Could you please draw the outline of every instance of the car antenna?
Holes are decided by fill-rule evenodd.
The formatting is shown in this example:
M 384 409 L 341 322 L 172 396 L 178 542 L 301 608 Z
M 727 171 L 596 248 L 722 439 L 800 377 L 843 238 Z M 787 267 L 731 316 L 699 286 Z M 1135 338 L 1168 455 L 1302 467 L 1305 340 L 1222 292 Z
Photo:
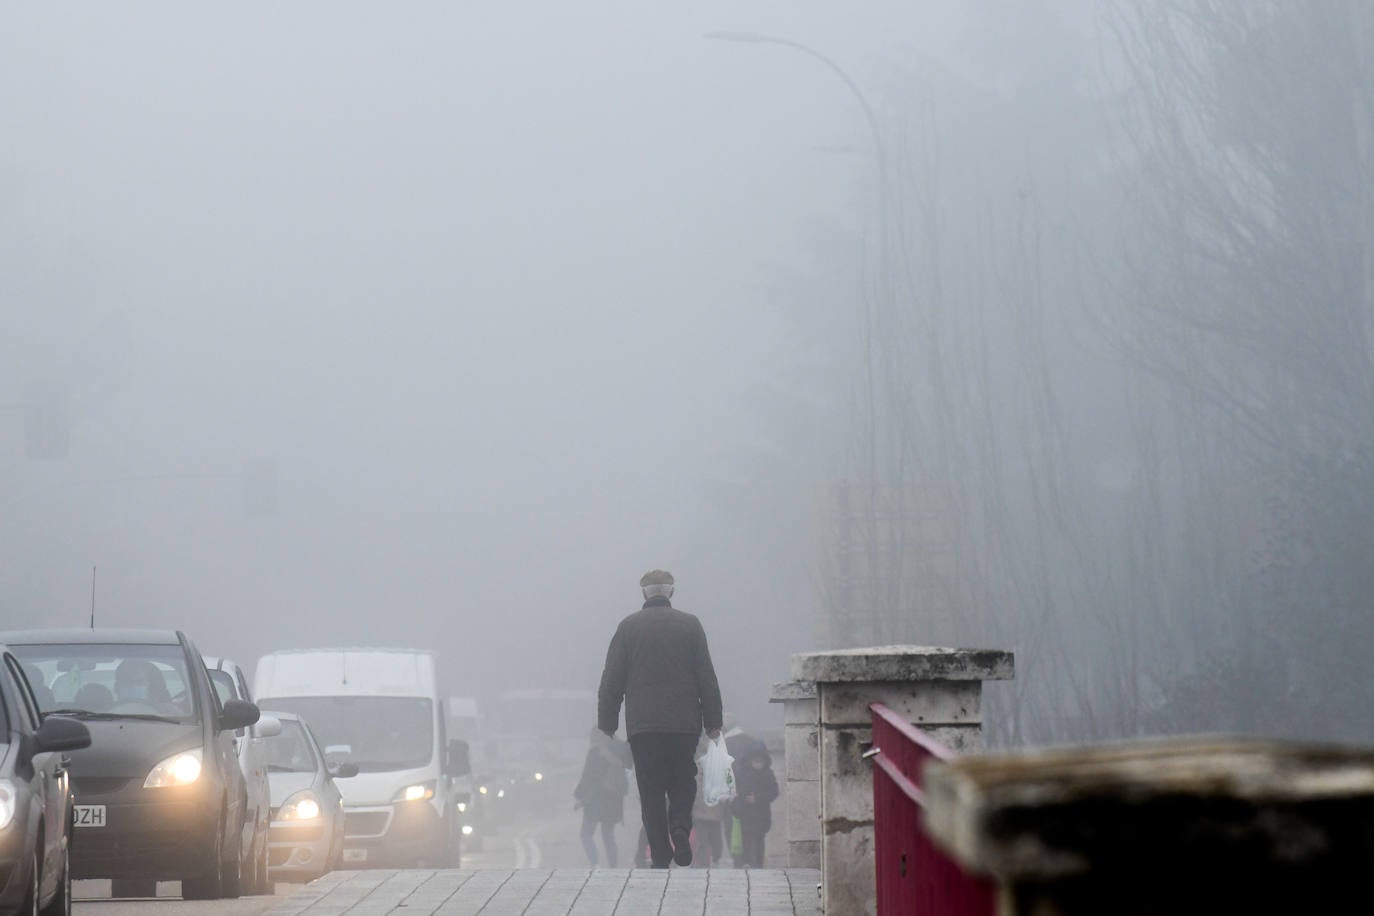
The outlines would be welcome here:
M 90 621 L 90 629 L 95 630 L 95 607 L 96 585 L 96 575 L 97 567 L 93 565 L 92 570 L 92 585 L 91 598 Z

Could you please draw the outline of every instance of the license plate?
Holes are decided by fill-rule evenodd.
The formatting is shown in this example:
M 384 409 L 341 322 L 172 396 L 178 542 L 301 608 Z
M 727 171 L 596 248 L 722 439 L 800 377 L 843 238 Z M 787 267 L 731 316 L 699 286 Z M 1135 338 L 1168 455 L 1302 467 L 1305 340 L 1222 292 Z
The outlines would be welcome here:
M 343 862 L 367 862 L 368 850 L 364 848 L 345 848 L 343 851 Z
M 106 827 L 106 805 L 76 805 L 75 810 L 75 826 L 81 828 Z

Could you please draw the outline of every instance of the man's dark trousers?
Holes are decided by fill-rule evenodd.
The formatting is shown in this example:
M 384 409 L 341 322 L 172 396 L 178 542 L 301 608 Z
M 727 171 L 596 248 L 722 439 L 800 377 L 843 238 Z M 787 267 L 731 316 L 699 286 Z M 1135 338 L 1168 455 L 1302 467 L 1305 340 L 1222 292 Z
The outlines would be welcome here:
M 669 833 L 680 828 L 690 834 L 696 790 L 696 764 L 693 756 L 700 736 L 683 733 L 649 733 L 632 734 L 629 739 L 633 755 L 643 821 L 650 848 L 652 863 L 655 867 L 667 867 L 673 859 L 673 849 Z

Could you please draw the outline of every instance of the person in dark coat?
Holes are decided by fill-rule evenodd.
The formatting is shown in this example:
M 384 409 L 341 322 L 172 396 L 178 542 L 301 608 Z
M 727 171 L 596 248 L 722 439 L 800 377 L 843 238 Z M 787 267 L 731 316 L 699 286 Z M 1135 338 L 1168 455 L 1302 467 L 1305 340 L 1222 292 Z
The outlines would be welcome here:
M 663 570 L 652 570 L 639 580 L 645 601 L 641 610 L 623 618 L 610 642 L 598 694 L 598 727 L 612 737 L 619 723 L 622 700 L 625 707 L 625 725 L 632 751 L 643 820 L 654 868 L 667 868 L 672 861 L 684 867 L 692 863 L 691 835 L 693 802 L 696 794 L 696 765 L 693 754 L 703 729 L 713 738 L 718 737 L 722 724 L 721 694 L 700 619 L 671 606 L 674 578 Z
M 771 766 L 771 757 L 765 745 L 757 742 L 746 747 L 743 752 L 743 759 L 736 762 L 736 797 L 731 804 L 732 813 L 741 825 L 742 855 L 736 866 L 763 867 L 765 837 L 771 826 L 771 804 L 779 796 L 779 788 Z
M 624 744 L 613 740 L 598 728 L 593 728 L 590 738 L 590 745 L 579 782 L 574 791 L 575 807 L 583 810 L 581 840 L 591 866 L 596 867 L 598 858 L 595 834 L 599 825 L 601 831 L 607 866 L 614 869 L 617 863 L 617 848 L 615 838 L 615 825 L 623 821 L 623 800 L 628 790 L 626 770 L 630 763 Z

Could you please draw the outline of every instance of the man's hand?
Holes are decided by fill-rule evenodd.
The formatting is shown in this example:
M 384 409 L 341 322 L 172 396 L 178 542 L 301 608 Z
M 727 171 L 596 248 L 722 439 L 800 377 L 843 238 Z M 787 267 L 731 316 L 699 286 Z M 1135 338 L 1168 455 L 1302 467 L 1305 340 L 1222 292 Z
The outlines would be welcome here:
M 719 728 L 708 731 L 708 736 L 712 741 L 719 739 L 721 732 Z

